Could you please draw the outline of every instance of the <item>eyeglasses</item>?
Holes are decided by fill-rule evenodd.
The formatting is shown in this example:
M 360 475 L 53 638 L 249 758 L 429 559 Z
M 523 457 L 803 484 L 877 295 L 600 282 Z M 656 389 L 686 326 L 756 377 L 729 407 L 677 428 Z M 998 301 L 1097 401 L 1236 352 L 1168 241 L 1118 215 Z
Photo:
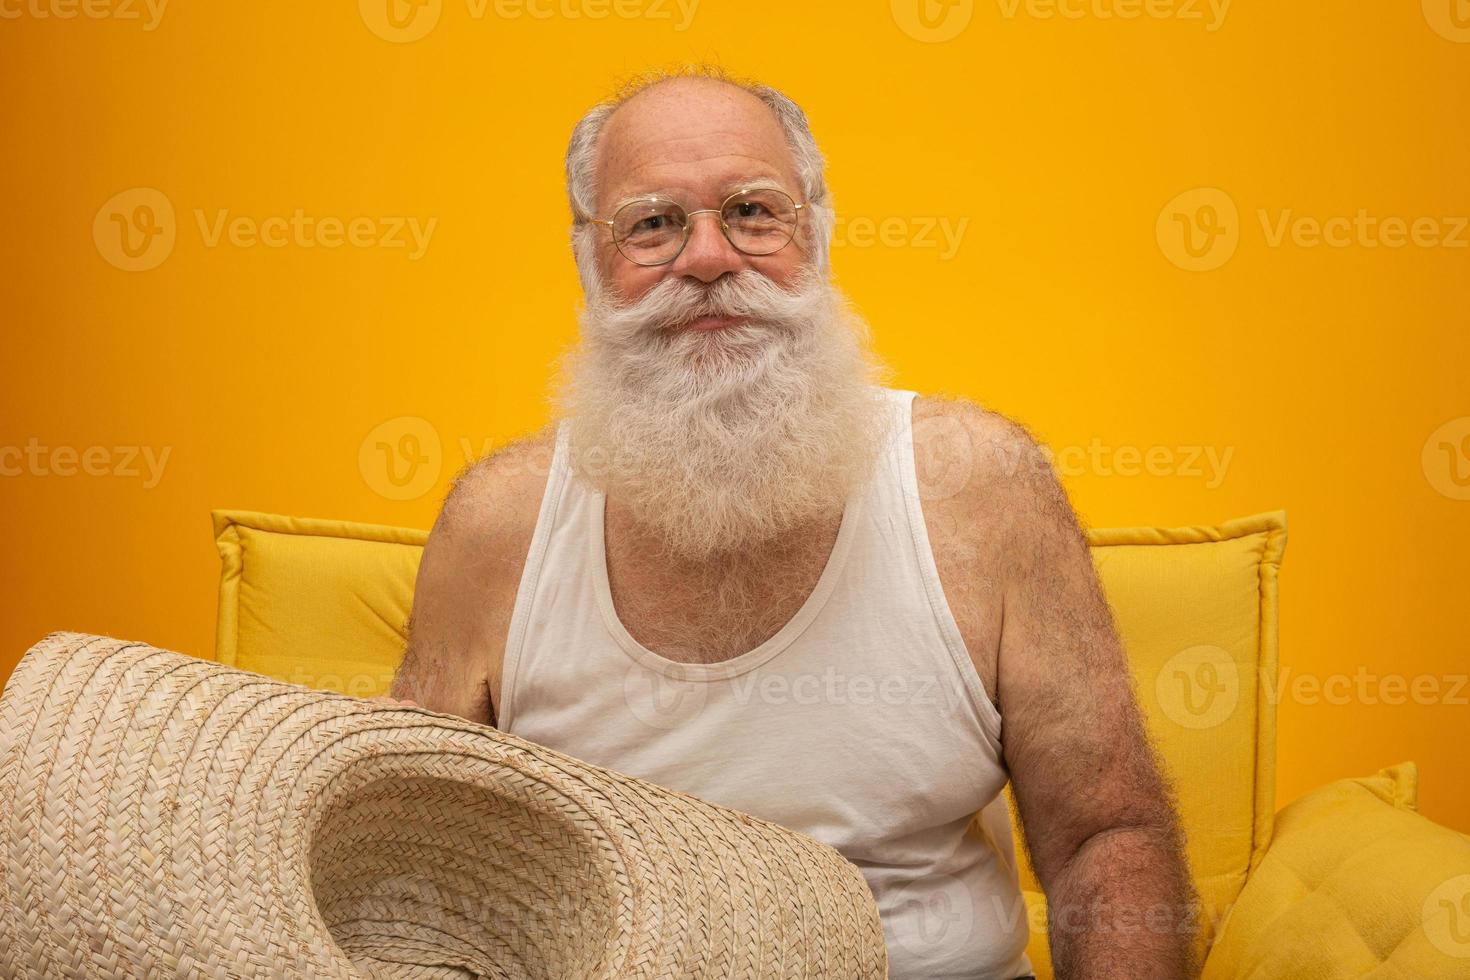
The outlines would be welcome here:
M 774 254 L 791 242 L 797 230 L 799 213 L 808 203 L 796 203 L 788 194 L 776 189 L 760 188 L 739 191 L 729 196 L 718 209 L 687 211 L 676 202 L 656 195 L 637 199 L 621 206 L 610 219 L 589 219 L 593 223 L 610 227 L 616 248 L 628 259 L 638 265 L 653 266 L 669 263 L 678 257 L 689 240 L 693 216 L 705 213 L 718 214 L 722 232 L 733 247 L 744 254 L 759 256 Z

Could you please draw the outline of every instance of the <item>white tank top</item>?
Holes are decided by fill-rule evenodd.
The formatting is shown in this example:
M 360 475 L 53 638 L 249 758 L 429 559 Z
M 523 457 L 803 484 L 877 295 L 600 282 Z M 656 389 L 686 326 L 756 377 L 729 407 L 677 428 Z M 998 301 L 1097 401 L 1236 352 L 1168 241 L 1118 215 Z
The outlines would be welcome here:
M 1002 789 L 1008 778 L 1000 750 L 1001 718 L 985 692 L 943 594 L 920 508 L 912 441 L 912 391 L 885 389 L 895 422 L 873 479 L 848 501 L 830 558 L 808 600 L 775 635 L 741 656 L 716 664 L 680 664 L 647 649 L 632 637 L 615 613 L 605 567 L 604 496 L 569 470 L 566 424 L 558 430 L 554 457 L 508 632 L 498 717 L 502 729 L 558 751 L 787 826 L 834 847 L 862 871 L 881 912 L 893 980 L 974 980 L 1029 976 L 1028 928 Z

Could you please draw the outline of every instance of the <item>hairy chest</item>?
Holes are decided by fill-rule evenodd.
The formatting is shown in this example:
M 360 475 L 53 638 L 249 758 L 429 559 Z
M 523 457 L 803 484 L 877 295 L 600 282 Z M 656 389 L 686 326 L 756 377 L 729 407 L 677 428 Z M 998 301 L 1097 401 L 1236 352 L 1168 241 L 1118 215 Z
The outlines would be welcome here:
M 692 663 L 716 663 L 748 652 L 778 633 L 810 597 L 829 561 L 838 531 L 836 523 L 788 541 L 776 553 L 751 557 L 744 565 L 694 573 L 687 569 L 671 569 L 653 560 L 634 536 L 620 529 L 614 517 L 606 534 L 607 574 L 617 616 L 636 641 L 669 659 Z M 973 498 L 947 491 L 949 465 L 931 440 L 916 440 L 916 469 L 923 522 L 943 593 L 977 673 L 991 701 L 999 707 L 997 678 L 1002 619 L 1003 552 L 996 544 L 998 535 L 976 516 Z M 490 590 L 481 644 L 486 653 L 492 703 L 500 703 L 504 646 L 519 583 L 520 567 L 507 567 L 501 587 Z
M 828 527 L 784 548 L 781 554 L 752 558 L 747 565 L 692 573 L 686 570 L 672 574 L 642 557 L 636 547 L 622 547 L 609 537 L 608 579 L 619 619 L 638 642 L 669 659 L 693 663 L 718 663 L 752 650 L 779 632 L 807 602 L 831 558 L 838 528 Z M 925 501 L 920 494 L 926 533 L 945 598 L 976 670 L 992 702 L 998 705 L 996 682 L 1001 619 L 1000 558 L 962 502 L 938 494 Z

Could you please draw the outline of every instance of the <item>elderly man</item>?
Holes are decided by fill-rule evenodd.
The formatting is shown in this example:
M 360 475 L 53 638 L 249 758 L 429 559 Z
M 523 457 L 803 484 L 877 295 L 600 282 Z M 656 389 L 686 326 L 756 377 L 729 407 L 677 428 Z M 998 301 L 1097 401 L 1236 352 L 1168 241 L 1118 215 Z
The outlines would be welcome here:
M 554 423 L 460 473 L 429 538 L 418 577 L 408 648 L 391 695 L 492 725 L 560 751 L 783 824 L 834 846 L 862 870 L 880 906 L 894 980 L 1026 977 L 1028 928 L 1002 789 L 1011 780 L 1033 866 L 1049 898 L 1049 939 L 1058 976 L 1178 978 L 1192 974 L 1193 896 L 1168 791 L 1142 728 L 1120 642 L 1075 517 L 1040 448 L 1017 423 L 969 403 L 885 387 L 864 326 L 831 281 L 827 254 L 833 219 L 821 156 L 801 108 L 774 89 L 699 68 L 639 79 L 576 125 L 566 158 L 574 253 L 585 296 L 579 344 L 566 357 Z

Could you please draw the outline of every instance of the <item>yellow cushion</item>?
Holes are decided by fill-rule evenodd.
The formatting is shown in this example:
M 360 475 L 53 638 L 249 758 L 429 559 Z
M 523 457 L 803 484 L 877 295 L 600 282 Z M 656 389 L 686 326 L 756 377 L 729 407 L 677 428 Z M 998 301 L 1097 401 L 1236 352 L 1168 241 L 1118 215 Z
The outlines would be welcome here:
M 1199 939 L 1201 954 L 1213 938 L 1216 924 L 1234 900 L 1270 838 L 1274 793 L 1274 714 L 1267 697 L 1277 672 L 1277 577 L 1285 543 L 1285 515 L 1277 512 L 1230 521 L 1215 527 L 1096 529 L 1088 533 L 1093 557 L 1128 653 L 1141 708 L 1176 792 L 1192 872 L 1203 906 Z M 1051 977 L 1044 898 L 1022 854 L 1022 881 L 1032 933 L 1028 951 L 1039 978 Z
M 1147 720 L 1178 793 L 1192 870 L 1206 906 L 1204 944 L 1270 840 L 1274 777 L 1274 717 L 1257 676 L 1276 679 L 1276 578 L 1285 542 L 1284 514 L 1276 512 L 1226 522 L 1216 527 L 1095 529 L 1088 532 L 1093 555 L 1126 645 Z M 213 514 L 223 564 L 216 657 L 243 669 L 357 696 L 384 694 L 401 658 L 418 559 L 425 531 L 227 511 Z M 1027 868 L 1023 875 L 1033 936 L 1029 950 L 1039 977 L 1049 977 L 1043 898 Z
M 411 529 L 236 511 L 215 511 L 212 516 L 222 564 L 215 659 L 232 666 L 315 688 L 366 698 L 386 693 L 403 653 L 415 578 L 426 532 Z
M 1369 975 L 1388 977 L 1470 977 L 1470 838 L 1435 824 L 1416 813 L 1416 768 L 1403 762 L 1371 777 L 1333 782 L 1291 803 L 1276 814 L 1274 840 L 1223 924 L 1219 938 L 1206 963 L 1204 978 L 1283 977 L 1307 980 Z

